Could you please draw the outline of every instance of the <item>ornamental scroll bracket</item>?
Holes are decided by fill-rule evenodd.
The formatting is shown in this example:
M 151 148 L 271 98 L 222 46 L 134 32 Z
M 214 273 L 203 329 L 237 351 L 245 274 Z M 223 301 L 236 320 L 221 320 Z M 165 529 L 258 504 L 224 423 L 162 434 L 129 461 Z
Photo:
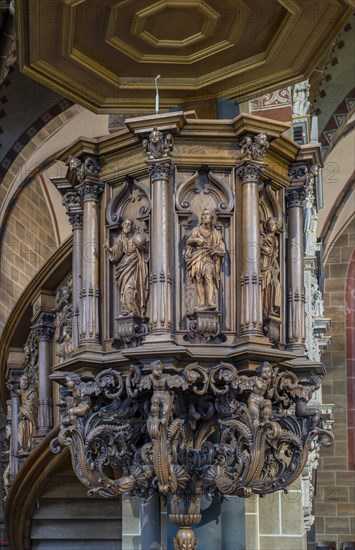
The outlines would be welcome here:
M 150 195 L 149 191 L 134 178 L 126 177 L 117 194 L 109 202 L 106 209 L 106 222 L 109 226 L 118 225 L 122 222 L 125 216 L 125 209 L 129 203 L 137 203 L 137 212 L 135 216 L 136 220 L 145 220 L 149 217 L 151 209 Z
M 212 368 L 193 363 L 178 371 L 165 368 L 161 361 L 153 361 L 148 372 L 143 373 L 138 365 L 132 365 L 128 373 L 123 374 L 110 369 L 84 379 L 74 373 L 57 373 L 51 377 L 65 379 L 66 389 L 62 392 L 65 402 L 65 409 L 62 415 L 62 429 L 51 445 L 53 452 L 60 452 L 65 445 L 70 449 L 74 471 L 81 482 L 88 487 L 89 493 L 111 498 L 127 492 L 148 500 L 156 490 L 167 497 L 170 505 L 170 520 L 180 526 L 174 543 L 177 550 L 183 550 L 188 539 L 191 548 L 196 548 L 197 543 L 191 526 L 201 521 L 200 501 L 203 495 L 213 495 L 222 499 L 229 495 L 247 497 L 253 494 L 263 495 L 280 490 L 286 490 L 302 473 L 314 440 L 329 446 L 333 440 L 332 434 L 320 426 L 319 411 L 307 405 L 319 385 L 317 379 L 299 380 L 293 372 L 279 370 L 265 361 L 252 376 L 240 375 L 232 364 L 220 363 Z
M 201 201 L 203 196 L 204 195 L 211 195 L 213 198 L 216 205 L 216 212 L 221 213 L 229 213 L 233 211 L 235 202 L 234 194 L 227 184 L 220 179 L 211 171 L 206 168 L 205 170 L 195 171 L 192 176 L 178 186 L 176 194 L 176 210 L 180 212 L 189 212 L 191 209 L 191 197 L 201 194 Z

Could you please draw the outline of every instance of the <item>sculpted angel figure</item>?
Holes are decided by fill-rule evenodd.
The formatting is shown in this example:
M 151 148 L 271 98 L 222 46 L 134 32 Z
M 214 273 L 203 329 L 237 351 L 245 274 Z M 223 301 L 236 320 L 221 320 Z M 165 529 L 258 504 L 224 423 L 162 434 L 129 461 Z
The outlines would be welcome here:
M 223 241 L 221 232 L 213 225 L 213 213 L 208 209 L 203 209 L 199 226 L 193 229 L 186 242 L 185 259 L 186 268 L 191 279 L 195 284 L 197 299 L 197 311 L 215 310 L 217 308 L 218 296 L 218 291 L 220 284 L 220 275 L 221 265 L 226 252 L 225 245 Z
M 66 392 L 66 400 L 67 406 L 62 418 L 62 425 L 67 426 L 75 424 L 77 418 L 86 416 L 92 407 L 92 395 L 98 394 L 100 390 L 97 386 L 94 381 L 84 382 L 78 374 L 74 373 L 65 373 L 66 375 L 65 379 L 68 392 Z
M 185 391 L 188 387 L 188 383 L 184 376 L 165 374 L 163 364 L 158 360 L 151 363 L 151 373 L 147 375 L 142 376 L 139 367 L 132 367 L 131 375 L 130 379 L 128 392 L 133 396 L 136 394 L 132 391 L 131 382 L 137 386 L 138 390 L 148 390 L 153 389 L 153 394 L 151 400 L 151 416 L 159 421 L 157 424 L 167 426 L 172 410 L 174 396 L 170 390 L 173 388 L 181 388 Z
M 261 366 L 256 369 L 256 376 L 251 377 L 243 376 L 238 376 L 236 385 L 241 390 L 251 390 L 248 400 L 248 407 L 252 420 L 252 424 L 255 430 L 259 427 L 260 421 L 265 422 L 269 421 L 272 415 L 272 403 L 271 399 L 273 394 L 272 381 L 274 377 L 272 367 L 269 362 L 264 362 Z
M 104 245 L 109 254 L 110 261 L 116 264 L 114 275 L 119 293 L 120 299 L 120 316 L 126 316 L 131 314 L 144 317 L 146 312 L 146 307 L 148 296 L 148 237 L 135 226 L 131 218 L 125 218 L 122 224 L 122 231 L 115 241 L 111 248 L 107 240 Z
M 254 137 L 254 142 L 251 136 L 245 136 L 241 143 L 241 154 L 254 158 L 252 160 L 261 161 L 266 154 L 269 147 L 269 142 L 267 138 L 267 133 L 263 132 Z
M 279 316 L 279 309 L 281 305 L 281 284 L 279 279 L 280 269 L 278 261 L 278 252 L 279 248 L 277 234 L 279 231 L 279 223 L 276 218 L 270 217 L 263 223 L 263 230 L 260 236 L 261 264 L 262 284 L 262 303 L 264 316 Z
M 311 423 L 312 429 L 316 428 L 320 418 L 320 411 L 315 407 L 309 407 L 307 404 L 311 399 L 314 392 L 320 388 L 320 381 L 318 377 L 314 376 L 305 383 L 292 384 L 290 380 L 286 378 L 283 382 L 283 389 L 288 393 L 289 393 L 296 403 L 295 412 L 297 417 L 302 418 L 311 418 Z

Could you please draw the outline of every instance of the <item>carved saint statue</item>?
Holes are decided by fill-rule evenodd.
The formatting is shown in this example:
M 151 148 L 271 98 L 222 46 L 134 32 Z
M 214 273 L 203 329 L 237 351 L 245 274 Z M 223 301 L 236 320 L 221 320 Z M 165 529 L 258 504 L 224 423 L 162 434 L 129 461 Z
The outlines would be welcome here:
M 19 380 L 19 388 L 18 393 L 21 399 L 21 405 L 19 411 L 19 423 L 18 430 L 19 452 L 22 454 L 27 454 L 31 451 L 32 445 L 32 438 L 35 434 L 37 423 L 37 406 L 38 396 L 37 387 L 34 380 L 30 380 L 27 374 L 23 374 Z
M 279 317 L 279 309 L 281 305 L 281 284 L 279 279 L 280 269 L 278 261 L 278 239 L 276 235 L 280 230 L 277 218 L 270 217 L 263 223 L 263 230 L 260 237 L 261 263 L 262 283 L 262 295 L 263 315 Z
M 220 275 L 221 265 L 226 252 L 221 232 L 213 225 L 213 214 L 210 210 L 204 209 L 201 215 L 200 225 L 193 230 L 187 240 L 185 254 L 185 262 L 187 270 L 191 280 L 195 282 L 197 299 L 196 311 L 216 310 L 217 306 L 218 291 L 220 283 Z
M 144 317 L 146 312 L 146 307 L 148 296 L 148 239 L 146 235 L 138 230 L 130 218 L 125 218 L 122 224 L 122 232 L 115 241 L 111 248 L 106 240 L 104 247 L 108 250 L 110 261 L 116 264 L 115 271 L 115 278 L 120 297 L 120 311 L 121 316 L 134 315 Z

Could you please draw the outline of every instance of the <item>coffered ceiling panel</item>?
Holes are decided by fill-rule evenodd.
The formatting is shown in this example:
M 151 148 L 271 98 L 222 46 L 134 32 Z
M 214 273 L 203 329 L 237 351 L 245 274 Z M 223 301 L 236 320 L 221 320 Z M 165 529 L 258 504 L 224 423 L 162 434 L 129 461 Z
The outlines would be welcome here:
M 310 74 L 351 12 L 350 0 L 275 0 L 266 2 L 262 0 L 17 0 L 17 17 L 20 65 L 25 73 L 62 94 L 96 112 L 103 113 L 153 111 L 155 103 L 154 78 L 160 73 L 160 108 L 165 110 L 185 102 L 216 97 L 231 98 L 241 101 L 302 79 Z

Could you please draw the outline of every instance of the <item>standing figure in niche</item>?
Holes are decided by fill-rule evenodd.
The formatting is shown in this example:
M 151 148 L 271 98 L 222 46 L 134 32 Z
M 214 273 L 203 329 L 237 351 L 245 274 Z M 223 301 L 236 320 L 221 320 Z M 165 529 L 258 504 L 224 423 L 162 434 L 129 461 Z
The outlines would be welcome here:
M 147 236 L 139 231 L 130 218 L 125 218 L 122 224 L 122 232 L 115 241 L 111 248 L 107 240 L 103 246 L 108 250 L 110 261 L 116 264 L 114 275 L 119 293 L 120 299 L 120 311 L 121 316 L 134 315 L 144 317 L 146 312 L 146 307 L 148 296 L 148 240 Z
M 220 283 L 220 275 L 221 265 L 226 252 L 221 233 L 213 224 L 213 214 L 210 210 L 204 209 L 201 215 L 200 225 L 193 230 L 187 240 L 187 244 L 185 252 L 185 264 L 191 280 L 195 282 L 197 298 L 197 311 L 216 310 L 217 306 L 218 291 Z
M 30 453 L 32 446 L 32 438 L 35 434 L 37 423 L 37 406 L 38 396 L 36 384 L 30 381 L 28 375 L 24 374 L 19 378 L 19 388 L 18 393 L 21 398 L 21 405 L 19 411 L 19 423 L 18 430 L 19 452 L 22 454 L 26 454 Z
M 270 217 L 263 223 L 263 230 L 260 237 L 261 263 L 262 285 L 262 294 L 263 316 L 279 316 L 279 309 L 281 305 L 281 286 L 279 278 L 280 268 L 278 261 L 278 252 L 279 248 L 277 234 L 280 230 L 277 218 Z

